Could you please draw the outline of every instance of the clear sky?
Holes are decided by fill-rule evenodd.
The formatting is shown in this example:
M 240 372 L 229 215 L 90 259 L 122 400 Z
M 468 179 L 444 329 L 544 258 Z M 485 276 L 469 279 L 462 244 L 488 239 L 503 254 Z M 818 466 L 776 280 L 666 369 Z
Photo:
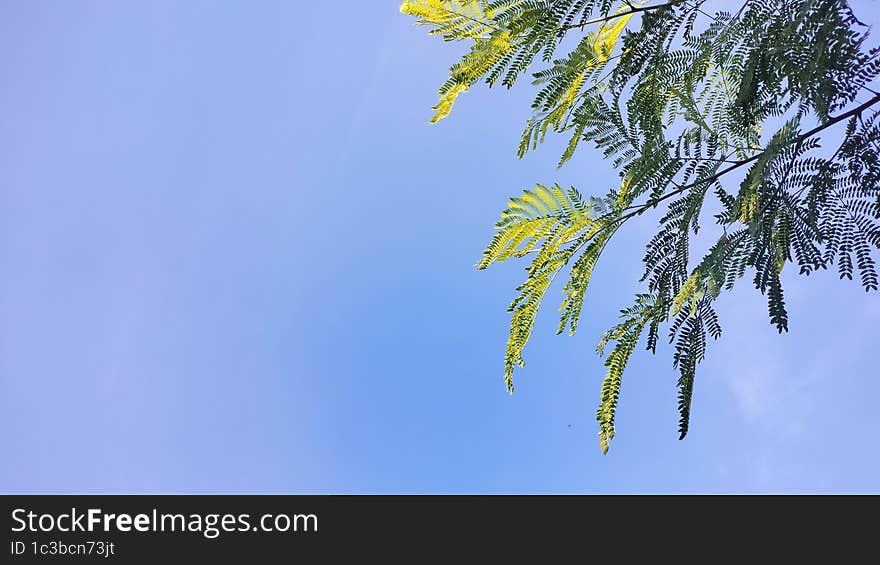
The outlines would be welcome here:
M 555 139 L 520 161 L 514 154 L 532 92 L 526 83 L 512 91 L 475 88 L 460 98 L 450 118 L 434 126 L 426 123 L 439 86 L 460 48 L 427 36 L 389 0 L 378 2 L 154 2 L 1 2 L 0 10 L 0 296 L 0 492 L 564 493 L 783 492 L 880 492 L 880 387 L 876 330 L 880 297 L 826 272 L 806 279 L 785 275 L 791 332 L 780 336 L 767 320 L 766 302 L 746 281 L 720 304 L 724 334 L 698 372 L 690 435 L 678 442 L 675 379 L 669 351 L 635 354 L 623 385 L 616 438 L 607 457 L 598 449 L 595 416 L 603 367 L 593 345 L 636 289 L 641 251 L 655 224 L 645 221 L 621 232 L 598 268 L 577 337 L 556 336 L 553 307 L 541 316 L 512 397 L 503 390 L 502 365 L 508 303 L 523 272 L 515 263 L 478 273 L 473 267 L 507 198 L 536 182 L 573 184 L 585 193 L 604 194 L 616 178 L 608 165 L 586 147 L 561 171 L 554 168 L 564 140 Z M 862 20 L 880 23 L 879 8 L 867 0 L 853 3 Z

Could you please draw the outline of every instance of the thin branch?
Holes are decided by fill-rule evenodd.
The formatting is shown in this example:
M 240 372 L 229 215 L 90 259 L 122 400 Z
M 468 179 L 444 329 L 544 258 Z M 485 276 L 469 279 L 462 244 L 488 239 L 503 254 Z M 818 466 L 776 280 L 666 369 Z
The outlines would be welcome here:
M 600 18 L 584 21 L 579 23 L 561 27 L 560 31 L 582 28 L 588 25 L 599 23 L 605 23 L 612 20 L 637 13 L 668 7 L 682 3 L 685 0 L 671 0 L 663 4 L 635 8 L 630 5 L 631 9 L 624 12 L 619 13 Z
M 661 202 L 685 191 L 700 185 L 714 182 L 722 176 L 756 160 L 766 152 L 765 148 L 764 150 L 746 159 L 738 161 L 729 167 L 710 176 L 679 187 L 674 190 L 634 208 L 632 212 L 619 217 L 616 221 L 623 221 L 633 216 L 641 214 L 649 208 L 654 207 Z M 870 100 L 850 110 L 823 123 L 793 139 L 790 143 L 799 144 L 810 137 L 836 124 L 860 113 L 880 101 L 880 94 Z
M 619 224 L 630 218 L 643 213 L 650 208 L 655 207 L 660 203 L 697 186 L 717 181 L 720 177 L 760 158 L 768 150 L 765 148 L 749 158 L 734 162 L 731 166 L 712 175 L 685 185 L 676 185 L 677 188 L 659 197 L 650 200 L 640 205 L 631 206 L 625 209 L 631 211 L 616 218 L 610 218 L 609 222 L 596 231 L 593 236 L 584 242 L 592 240 L 603 230 Z M 816 134 L 838 123 L 861 113 L 880 101 L 880 94 L 840 115 L 836 116 L 791 140 L 789 144 L 799 144 Z M 607 215 L 596 219 L 596 221 L 602 221 Z M 576 241 L 576 238 L 570 242 Z
M 579 248 L 591 241 L 604 230 L 618 226 L 629 218 L 639 215 L 663 201 L 700 185 L 714 182 L 722 176 L 756 160 L 766 152 L 767 148 L 746 159 L 737 161 L 729 167 L 710 176 L 685 185 L 676 185 L 677 188 L 657 198 L 652 199 L 642 204 L 629 207 L 625 209 L 631 211 L 616 218 L 609 218 L 610 214 L 603 215 L 594 221 L 610 220 L 593 233 L 591 237 L 581 242 L 577 247 Z M 799 144 L 816 134 L 836 124 L 860 113 L 880 101 L 880 94 L 870 100 L 838 116 L 834 117 L 797 137 L 788 143 Z M 563 243 L 563 245 L 575 242 L 578 237 Z M 578 251 L 573 250 L 572 256 Z M 530 252 L 518 255 L 523 256 Z
M 880 93 L 863 84 L 861 87 L 876 95 Z
M 675 159 L 686 161 L 704 161 L 726 163 L 730 163 L 735 164 L 739 163 L 739 160 L 734 160 L 723 158 L 696 157 L 683 156 L 679 156 L 674 158 Z
M 686 2 L 686 6 L 692 9 L 696 9 L 700 13 L 714 21 L 718 22 L 718 18 L 702 10 L 700 7 L 706 0 L 701 0 L 692 6 Z

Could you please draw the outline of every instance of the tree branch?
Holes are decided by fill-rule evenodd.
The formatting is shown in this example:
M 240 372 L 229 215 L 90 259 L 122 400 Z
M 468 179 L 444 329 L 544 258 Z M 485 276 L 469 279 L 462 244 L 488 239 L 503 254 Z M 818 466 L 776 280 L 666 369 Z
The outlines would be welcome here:
M 710 176 L 679 187 L 657 198 L 648 201 L 641 205 L 635 207 L 632 212 L 621 216 L 615 221 L 619 222 L 640 214 L 663 201 L 697 186 L 716 181 L 722 176 L 756 160 L 767 151 L 765 149 L 748 158 L 738 161 L 729 167 Z M 838 116 L 834 117 L 793 139 L 790 143 L 799 144 L 816 134 L 838 123 L 856 115 L 880 101 L 880 95 L 876 95 L 868 101 Z
M 559 31 L 565 31 L 573 29 L 582 28 L 585 26 L 597 23 L 604 23 L 617 18 L 633 14 L 667 7 L 682 3 L 685 0 L 671 0 L 663 4 L 640 7 L 634 7 L 627 2 L 631 9 L 625 12 L 614 14 L 601 18 L 597 18 L 579 23 L 561 27 Z
M 579 244 L 578 248 L 590 241 L 594 240 L 597 235 L 606 229 L 618 227 L 624 221 L 634 216 L 639 215 L 663 201 L 702 184 L 713 182 L 724 175 L 758 159 L 767 150 L 765 149 L 748 158 L 737 162 L 725 169 L 707 177 L 677 188 L 655 199 L 650 200 L 641 205 L 633 206 L 626 209 L 631 211 L 616 218 L 611 218 L 590 237 Z M 797 137 L 790 142 L 799 144 L 814 135 L 842 121 L 859 114 L 866 109 L 880 101 L 880 94 L 870 100 L 838 116 L 834 117 Z M 561 244 L 563 245 L 573 243 L 580 238 L 574 238 Z M 600 222 L 610 214 L 606 214 L 595 220 Z M 532 251 L 519 254 L 519 256 L 524 256 Z M 567 259 L 563 266 L 568 263 Z

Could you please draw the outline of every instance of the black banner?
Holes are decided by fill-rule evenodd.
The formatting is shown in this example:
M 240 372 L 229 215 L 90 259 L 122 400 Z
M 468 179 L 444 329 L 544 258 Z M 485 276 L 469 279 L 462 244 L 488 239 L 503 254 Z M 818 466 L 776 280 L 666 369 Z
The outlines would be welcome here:
M 130 563 L 194 560 L 261 562 L 309 557 L 320 561 L 355 556 L 419 562 L 432 557 L 464 557 L 487 551 L 495 557 L 520 556 L 525 549 L 584 552 L 584 557 L 599 549 L 612 547 L 616 553 L 669 550 L 673 555 L 677 547 L 713 542 L 716 548 L 791 544 L 791 548 L 808 548 L 817 542 L 844 543 L 850 549 L 876 536 L 876 514 L 880 506 L 879 497 L 593 496 L 315 496 L 123 495 L 9 496 L 3 497 L 5 539 L 3 563 L 87 562 Z

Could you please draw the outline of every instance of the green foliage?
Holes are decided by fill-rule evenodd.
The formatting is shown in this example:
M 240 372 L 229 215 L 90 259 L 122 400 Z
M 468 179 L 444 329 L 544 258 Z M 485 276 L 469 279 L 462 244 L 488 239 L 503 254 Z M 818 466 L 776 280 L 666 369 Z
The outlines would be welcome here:
M 542 65 L 531 74 L 538 90 L 518 148 L 520 158 L 543 142 L 549 132 L 566 134 L 569 140 L 558 165 L 573 158 L 582 141 L 594 145 L 620 174 L 620 183 L 601 198 L 584 199 L 576 190 L 538 185 L 510 201 L 477 268 L 532 254 L 525 280 L 510 307 L 511 325 L 505 358 L 505 380 L 509 391 L 543 299 L 559 273 L 568 270 L 558 331 L 576 331 L 593 270 L 611 237 L 631 218 L 659 209 L 657 233 L 646 244 L 641 290 L 598 344 L 601 355 L 609 345 L 597 414 L 600 445 L 604 452 L 615 435 L 615 418 L 625 366 L 644 335 L 647 349 L 655 352 L 661 326 L 667 325 L 678 381 L 679 437 L 688 433 L 697 365 L 705 358 L 708 337 L 719 339 L 721 327 L 713 304 L 749 272 L 755 288 L 767 297 L 769 321 L 781 333 L 789 328 L 781 275 L 789 262 L 803 275 L 835 265 L 841 278 L 858 276 L 865 290 L 878 290 L 876 257 L 880 244 L 880 129 L 875 108 L 880 96 L 870 85 L 880 72 L 880 50 L 866 48 L 867 31 L 843 0 L 743 1 L 736 12 L 710 10 L 730 4 L 708 0 L 673 0 L 662 2 L 591 0 L 411 0 L 400 8 L 446 40 L 471 42 L 471 50 L 452 68 L 432 122 L 447 116 L 457 96 L 481 80 L 510 87 L 533 65 Z M 709 209 L 718 238 L 694 265 L 692 236 L 699 231 Z M 564 55 L 553 57 L 563 44 L 571 47 Z
M 527 269 L 527 280 L 517 289 L 520 293 L 507 309 L 513 314 L 505 357 L 505 381 L 509 391 L 513 392 L 513 373 L 515 366 L 523 366 L 522 351 L 529 338 L 538 309 L 548 288 L 558 273 L 569 261 L 581 242 L 599 230 L 601 225 L 595 221 L 596 214 L 602 212 L 601 202 L 585 201 L 575 189 L 564 190 L 558 185 L 549 188 L 539 184 L 534 190 L 528 190 L 520 197 L 512 198 L 496 226 L 497 233 L 485 251 L 477 267 L 483 269 L 496 262 L 501 262 L 513 257 L 521 257 L 534 252 L 535 256 Z M 575 265 L 577 281 L 569 284 L 579 284 L 585 289 L 589 279 L 589 269 Z M 564 318 L 563 326 L 569 323 L 575 328 L 583 292 L 580 300 Z M 590 254 L 586 251 L 577 262 L 581 262 Z M 570 294 L 578 292 L 573 289 Z

